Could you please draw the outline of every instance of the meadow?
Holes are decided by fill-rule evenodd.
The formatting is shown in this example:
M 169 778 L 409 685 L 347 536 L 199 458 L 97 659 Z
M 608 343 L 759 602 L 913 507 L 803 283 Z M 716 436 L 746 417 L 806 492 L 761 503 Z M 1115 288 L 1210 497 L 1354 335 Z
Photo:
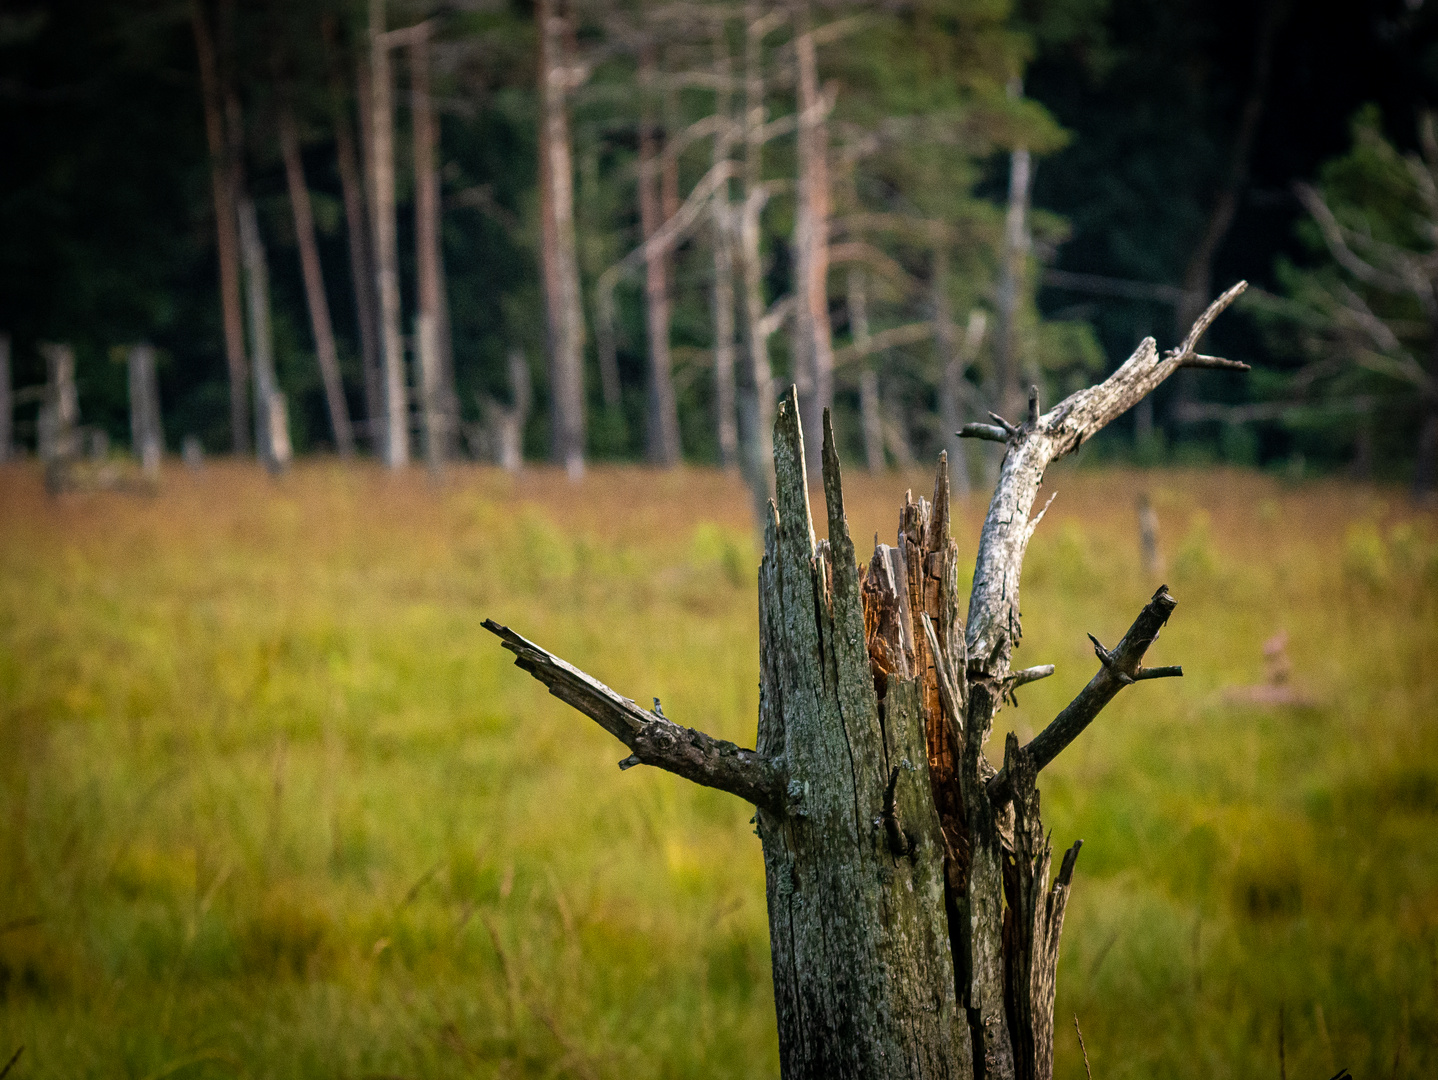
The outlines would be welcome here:
M 752 746 L 757 708 L 756 544 L 740 482 L 715 471 L 597 467 L 576 487 L 551 470 L 452 469 L 444 479 L 311 461 L 275 481 L 254 467 L 218 462 L 193 472 L 168 465 L 157 494 L 77 493 L 47 499 L 34 466 L 0 468 L 0 1065 L 23 1046 L 10 1078 L 764 1077 L 778 1075 L 760 850 L 747 805 L 650 769 L 617 770 L 626 749 L 517 669 L 480 623 L 493 616 L 643 703 L 657 695 L 670 718 Z M 1030 738 L 1096 670 L 1086 631 L 1112 645 L 1160 581 L 1140 568 L 1134 496 L 1151 495 L 1177 611 L 1149 662 L 1184 665 L 1185 678 L 1132 686 L 1039 779 L 1055 848 L 1084 838 L 1059 964 L 1057 1076 L 1085 1076 L 1072 1016 L 1081 1023 L 1094 1078 L 1327 1078 L 1347 1066 L 1357 1079 L 1438 1076 L 1438 515 L 1414 511 L 1401 490 L 1219 470 L 1098 470 L 1058 466 L 1045 486 L 1059 495 L 1034 538 L 1024 577 L 1023 664 L 1056 663 L 1057 676 L 1022 690 L 994 727 Z M 892 541 L 905 486 L 927 495 L 932 474 L 868 476 L 851 469 L 845 481 L 853 535 Z M 986 499 L 981 492 L 955 509 L 954 533 L 969 568 Z M 1290 672 L 1285 693 L 1252 692 L 1270 677 L 1263 645 L 1283 633 Z

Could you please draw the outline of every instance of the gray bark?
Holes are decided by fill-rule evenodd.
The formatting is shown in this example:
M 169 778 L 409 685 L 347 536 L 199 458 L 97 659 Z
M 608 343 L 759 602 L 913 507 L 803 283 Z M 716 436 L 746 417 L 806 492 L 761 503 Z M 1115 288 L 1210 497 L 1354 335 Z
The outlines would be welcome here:
M 760 247 L 760 217 L 765 199 L 762 177 L 763 128 L 765 119 L 763 57 L 766 15 L 761 0 L 746 0 L 744 8 L 745 36 L 744 84 L 744 152 L 741 201 L 736 207 L 736 252 L 741 276 L 739 296 L 743 350 L 736 388 L 740 464 L 753 500 L 756 523 L 766 521 L 768 504 L 775 492 L 771 465 L 774 392 L 768 345 Z
M 996 318 L 993 347 L 994 353 L 994 385 L 991 395 L 994 410 L 1006 415 L 1018 408 L 1020 378 L 1017 333 L 1017 322 L 1026 280 L 1026 265 L 1031 245 L 1028 215 L 1032 176 L 1032 160 L 1028 147 L 1020 146 L 1011 151 L 1007 209 L 996 301 Z M 1016 79 L 1009 86 L 1009 97 L 1022 96 L 1022 83 Z
M 732 468 L 738 461 L 738 435 L 736 405 L 735 356 L 734 213 L 730 198 L 730 184 L 727 179 L 714 198 L 711 210 L 714 277 L 711 296 L 711 312 L 714 346 L 714 371 L 716 430 L 721 468 Z M 712 30 L 716 78 L 726 88 L 732 69 L 725 22 L 716 18 Z M 721 132 L 715 139 L 712 161 L 715 166 L 729 159 L 733 140 L 728 132 Z M 731 94 L 727 88 L 717 91 L 715 114 L 727 120 L 731 113 Z
M 638 197 L 642 234 L 646 244 L 645 273 L 646 329 L 648 350 L 646 410 L 646 459 L 652 464 L 670 468 L 680 464 L 680 444 L 677 403 L 673 384 L 670 345 L 671 302 L 670 289 L 670 251 L 648 244 L 677 210 L 666 214 L 668 199 L 660 190 L 667 185 L 659 167 L 661 135 L 649 98 L 655 72 L 650 49 L 641 54 L 640 69 L 641 90 L 647 99 L 640 120 Z
M 77 388 L 75 382 L 75 359 L 72 347 L 67 344 L 42 343 L 39 348 L 46 363 L 47 377 L 44 396 L 38 420 L 37 448 L 39 457 L 47 466 L 47 483 L 52 475 L 63 484 L 64 470 L 81 454 L 80 419 Z
M 131 346 L 128 353 L 128 364 L 132 451 L 140 461 L 145 476 L 152 478 L 157 477 L 163 450 L 163 433 L 154 348 L 146 343 Z
M 541 106 L 540 169 L 541 262 L 546 305 L 551 407 L 551 453 L 554 460 L 564 465 L 571 479 L 581 478 L 584 468 L 585 426 L 583 353 L 584 331 L 575 237 L 573 172 L 567 103 L 573 78 L 568 53 L 568 40 L 572 30 L 564 0 L 538 0 L 535 13 L 539 31 L 539 73 Z
M 338 79 L 332 86 L 337 165 L 345 210 L 352 284 L 361 353 L 365 402 L 365 436 L 372 451 L 382 452 L 384 424 L 384 393 L 375 289 L 376 277 L 370 234 L 369 198 L 359 160 L 369 161 L 371 87 L 366 64 L 362 61 L 357 67 L 357 96 L 361 143 L 367 148 L 362 156 L 357 152 L 343 93 Z
M 392 69 L 386 33 L 385 0 L 369 0 L 370 75 L 370 133 L 368 148 L 370 206 L 383 379 L 384 423 L 383 460 L 392 469 L 404 467 L 409 462 L 409 414 L 402 339 L 396 225 Z
M 244 195 L 238 203 L 238 230 L 248 314 L 250 346 L 250 365 L 253 372 L 254 399 L 257 449 L 264 464 L 272 471 L 281 471 L 290 464 L 292 453 L 288 430 L 286 403 L 278 386 L 274 364 L 267 263 L 253 200 Z
M 441 216 L 440 183 L 435 161 L 438 150 L 438 132 L 431 94 L 428 25 L 420 24 L 410 31 L 408 49 L 410 66 L 415 187 L 416 272 L 419 313 L 416 322 L 416 338 L 420 372 L 421 399 L 426 458 L 431 469 L 438 469 L 452 455 L 457 426 L 457 399 L 446 359 L 446 343 L 449 338 L 441 247 Z
M 822 413 L 832 405 L 834 363 L 827 294 L 829 209 L 828 140 L 825 103 L 818 81 L 816 46 L 808 0 L 797 0 L 795 7 L 795 50 L 797 91 L 797 197 L 793 241 L 795 260 L 795 316 L 793 326 L 795 377 L 806 424 L 814 431 L 819 430 Z M 812 448 L 807 466 L 810 477 L 817 480 L 822 472 L 818 448 Z
M 13 421 L 14 405 L 13 382 L 11 363 L 11 339 L 9 333 L 0 333 L 0 463 L 8 462 L 14 454 L 13 435 Z
M 769 504 L 759 581 L 761 694 L 755 750 L 710 738 L 645 710 L 503 626 L 485 624 L 550 691 L 600 723 L 634 751 L 619 766 L 650 764 L 752 801 L 763 848 L 782 1074 L 787 1078 L 957 1077 L 966 1080 L 1052 1080 L 1053 1008 L 1060 933 L 1079 845 L 1070 848 L 1051 883 L 1051 849 L 1039 815 L 1037 775 L 1125 685 L 1182 672 L 1140 666 L 1175 604 L 1162 587 L 1112 652 L 1094 642 L 1101 669 L 1069 707 L 1027 747 L 1009 734 L 1001 773 L 986 761 L 982 748 L 999 707 L 1022 685 L 1053 672 L 1050 666 L 1011 673 L 1008 654 L 1019 635 L 1016 582 L 1032 524 L 1027 516 L 1044 469 L 1191 360 L 1202 330 L 1243 289 L 1241 283 L 1209 308 L 1181 347 L 1161 358 L 1148 340 L 1114 376 L 1041 416 L 1035 394 L 1027 423 L 992 425 L 1008 451 L 983 533 L 965 632 L 958 615 L 957 545 L 950 535 L 948 460 L 941 453 L 932 502 L 904 498 L 896 546 L 878 545 L 866 568 L 858 567 L 845 516 L 838 458 L 826 413 L 822 457 L 829 539 L 816 543 L 810 511 L 799 397 L 793 388 L 779 407 L 774 434 L 775 501 Z
M 337 451 L 341 457 L 348 458 L 354 455 L 354 439 L 344 392 L 316 238 L 312 206 L 304 175 L 298 133 L 292 113 L 285 106 L 279 116 L 279 137 L 300 256 L 306 299 L 316 351 Z
M 879 375 L 870 348 L 870 333 L 867 304 L 867 292 L 862 268 L 855 266 L 850 268 L 848 275 L 847 304 L 851 335 L 855 349 L 862 355 L 860 379 L 860 413 L 867 468 L 870 473 L 882 472 L 885 466 L 883 439 L 883 426 L 879 388 Z

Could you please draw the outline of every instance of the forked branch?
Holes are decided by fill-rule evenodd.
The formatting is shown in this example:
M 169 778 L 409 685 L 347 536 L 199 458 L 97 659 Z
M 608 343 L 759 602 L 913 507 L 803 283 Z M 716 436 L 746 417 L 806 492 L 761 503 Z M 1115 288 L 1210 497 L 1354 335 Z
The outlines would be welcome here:
M 633 756 L 619 763 L 622 769 L 638 763 L 656 766 L 699 784 L 726 791 L 760 807 L 778 811 L 782 807 L 784 787 L 781 771 L 755 751 L 673 723 L 658 711 L 646 711 L 598 681 L 497 622 L 487 619 L 482 626 L 500 638 L 503 646 L 516 655 L 516 665 L 547 686 L 551 694 L 585 714 L 629 747 Z
M 1119 644 L 1112 650 L 1107 650 L 1092 637 L 1101 667 L 1077 697 L 1037 736 L 1018 752 L 1036 775 L 1079 735 L 1123 687 L 1140 680 L 1183 675 L 1180 666 L 1144 669 L 1142 663 L 1146 651 L 1157 637 L 1178 603 L 1163 585 L 1158 589 Z M 1008 764 L 987 783 L 989 798 L 996 808 L 1013 798 L 1012 778 Z

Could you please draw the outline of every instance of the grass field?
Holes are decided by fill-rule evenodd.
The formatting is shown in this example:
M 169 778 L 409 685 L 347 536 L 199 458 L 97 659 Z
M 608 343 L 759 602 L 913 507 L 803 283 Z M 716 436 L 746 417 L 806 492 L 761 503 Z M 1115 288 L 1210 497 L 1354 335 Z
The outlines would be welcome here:
M 757 705 L 756 549 L 739 483 L 713 472 L 598 468 L 578 487 L 540 468 L 518 476 L 456 468 L 444 482 L 313 462 L 274 482 L 252 467 L 169 468 L 159 495 L 75 494 L 48 501 L 31 466 L 0 469 L 0 1063 L 25 1046 L 11 1077 L 757 1077 L 777 1075 L 760 850 L 743 804 L 649 769 L 617 770 L 624 748 L 516 669 L 479 623 L 493 615 L 640 701 L 659 695 L 669 717 L 752 746 Z M 1346 1065 L 1358 1079 L 1438 1076 L 1438 519 L 1413 513 L 1401 493 L 1330 482 L 1293 486 L 1244 472 L 1095 472 L 1055 468 L 1047 486 L 1060 494 L 1035 537 L 1025 575 L 1023 662 L 1059 665 L 995 723 L 1030 737 L 1096 670 L 1085 631 L 1113 644 L 1159 582 L 1139 570 L 1133 495 L 1152 494 L 1178 610 L 1150 662 L 1184 664 L 1186 678 L 1131 687 L 1039 780 L 1056 847 L 1085 839 L 1060 962 L 1058 1076 L 1084 1076 L 1071 1016 L 1080 1018 L 1095 1078 L 1278 1078 L 1281 1023 L 1287 1078 L 1325 1080 Z M 852 533 L 892 540 L 905 484 L 927 494 L 931 478 L 849 476 Z M 1298 706 L 1244 704 L 1231 689 L 1265 681 L 1264 641 L 1286 631 Z M 970 566 L 984 500 L 958 510 L 954 533 Z

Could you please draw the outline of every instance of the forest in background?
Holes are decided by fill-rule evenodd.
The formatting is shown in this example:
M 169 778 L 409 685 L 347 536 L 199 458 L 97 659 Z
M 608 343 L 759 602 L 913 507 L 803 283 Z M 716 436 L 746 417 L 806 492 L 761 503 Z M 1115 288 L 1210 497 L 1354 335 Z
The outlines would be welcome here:
M 832 404 L 848 453 L 878 469 L 937 451 L 959 423 L 1017 409 L 1029 381 L 1049 400 L 1114 368 L 1145 333 L 1167 346 L 1213 292 L 1241 276 L 1259 285 L 1253 303 L 1214 333 L 1213 349 L 1256 366 L 1246 380 L 1191 371 L 1103 441 L 1107 453 L 1375 471 L 1431 484 L 1438 441 L 1433 240 L 1435 143 L 1424 120 L 1438 84 L 1433 15 L 1419 0 L 1310 9 L 1286 1 L 1148 4 L 1133 0 L 926 0 L 889 4 L 461 0 L 456 3 L 74 1 L 13 8 L 1 18 L 0 332 L 9 334 L 18 445 L 39 440 L 47 341 L 73 346 L 80 419 L 121 443 L 129 437 L 127 347 L 152 342 L 168 447 L 193 434 L 210 453 L 266 441 L 249 410 L 278 390 L 287 406 L 286 439 L 297 452 L 356 444 L 387 459 L 414 454 L 744 463 L 759 496 L 765 409 L 791 380 L 814 405 Z M 385 180 L 384 126 L 376 102 L 394 118 Z

